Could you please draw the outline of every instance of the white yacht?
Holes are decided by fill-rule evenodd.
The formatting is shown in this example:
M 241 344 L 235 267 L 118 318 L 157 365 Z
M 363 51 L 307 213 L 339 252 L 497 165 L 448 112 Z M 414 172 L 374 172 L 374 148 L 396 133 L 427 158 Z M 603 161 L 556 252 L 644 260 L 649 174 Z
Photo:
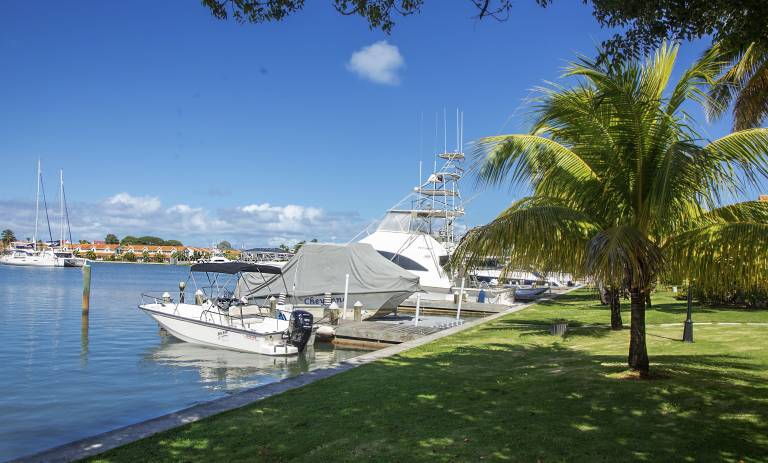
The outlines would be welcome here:
M 64 262 L 57 257 L 52 249 L 48 248 L 44 248 L 39 250 L 34 247 L 27 247 L 26 245 L 14 243 L 12 249 L 6 250 L 0 258 L 0 264 L 22 266 L 57 267 L 64 266 Z
M 462 150 L 462 129 L 458 129 L 459 117 L 457 113 L 457 147 L 455 151 L 445 150 L 435 156 L 433 171 L 424 182 L 420 178 L 420 183 L 409 196 L 389 210 L 380 221 L 375 231 L 362 238 L 359 242 L 371 244 L 380 254 L 420 277 L 420 285 L 427 291 L 434 294 L 428 298 L 445 299 L 452 292 L 453 284 L 452 277 L 445 268 L 457 243 L 457 237 L 454 229 L 456 221 L 465 214 L 459 184 L 464 172 L 462 165 L 465 156 Z
M 61 210 L 60 237 L 59 241 L 54 241 L 50 235 L 51 230 L 46 198 L 42 180 L 41 164 L 38 159 L 37 170 L 37 187 L 35 211 L 35 227 L 32 243 L 13 243 L 11 249 L 5 251 L 0 257 L 0 264 L 23 266 L 54 267 L 82 267 L 88 260 L 76 257 L 64 244 L 64 227 L 69 228 L 69 219 L 67 211 L 63 180 L 63 171 L 60 171 L 60 198 Z M 40 207 L 40 195 L 42 191 L 44 210 L 48 227 L 50 240 L 43 245 L 38 245 L 38 230 Z

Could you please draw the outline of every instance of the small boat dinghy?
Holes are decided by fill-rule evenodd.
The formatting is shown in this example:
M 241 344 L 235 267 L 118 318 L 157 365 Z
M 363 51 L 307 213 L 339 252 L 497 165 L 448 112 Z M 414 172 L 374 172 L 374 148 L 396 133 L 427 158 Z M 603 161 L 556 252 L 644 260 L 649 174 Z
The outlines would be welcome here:
M 186 283 L 180 284 L 177 301 L 167 292 L 161 295 L 143 294 L 139 308 L 150 316 L 171 335 L 186 342 L 239 351 L 275 356 L 295 355 L 303 351 L 306 345 L 314 341 L 313 317 L 311 313 L 284 305 L 280 306 L 273 302 L 271 306 L 263 307 L 251 303 L 246 299 L 236 299 L 230 289 L 246 273 L 257 273 L 262 276 L 280 274 L 280 267 L 238 262 L 204 263 L 192 265 L 189 279 L 194 283 L 195 291 L 191 296 L 185 293 Z M 193 275 L 204 273 L 207 279 L 207 285 L 199 286 Z

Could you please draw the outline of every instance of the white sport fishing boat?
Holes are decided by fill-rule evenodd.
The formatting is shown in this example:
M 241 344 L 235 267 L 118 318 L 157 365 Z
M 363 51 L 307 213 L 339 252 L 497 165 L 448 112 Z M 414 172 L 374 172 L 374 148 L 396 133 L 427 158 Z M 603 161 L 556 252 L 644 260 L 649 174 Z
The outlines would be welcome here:
M 189 280 L 195 284 L 196 290 L 192 301 L 188 302 L 182 289 L 176 302 L 167 292 L 161 295 L 142 294 L 142 302 L 138 307 L 156 320 L 168 333 L 181 340 L 207 346 L 272 356 L 286 356 L 299 354 L 314 338 L 313 316 L 309 312 L 286 306 L 266 307 L 251 303 L 247 298 L 234 298 L 232 288 L 244 273 L 257 273 L 261 276 L 279 274 L 281 269 L 271 266 L 234 262 L 220 263 L 200 263 L 192 266 Z M 206 286 L 198 287 L 194 273 L 204 273 L 208 281 Z
M 429 293 L 421 298 L 434 299 L 451 299 L 454 283 L 452 276 L 445 267 L 458 241 L 455 230 L 456 221 L 464 215 L 464 205 L 458 184 L 464 173 L 462 166 L 465 156 L 461 148 L 463 144 L 463 116 L 457 112 L 457 129 L 456 150 L 450 151 L 447 147 L 447 137 L 444 151 L 435 155 L 433 171 L 425 180 L 419 174 L 419 183 L 407 197 L 386 212 L 375 231 L 362 238 L 359 242 L 370 244 L 383 256 L 419 277 L 421 287 Z

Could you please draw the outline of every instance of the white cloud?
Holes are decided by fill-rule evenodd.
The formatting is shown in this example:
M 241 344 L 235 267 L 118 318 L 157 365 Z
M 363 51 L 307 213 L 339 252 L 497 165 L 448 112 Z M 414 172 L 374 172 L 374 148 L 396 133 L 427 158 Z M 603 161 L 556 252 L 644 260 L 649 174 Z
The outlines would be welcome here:
M 122 192 L 106 199 L 105 204 L 114 211 L 126 213 L 150 213 L 155 212 L 160 209 L 161 205 L 160 199 L 156 197 L 144 196 L 142 197 L 132 196 L 128 193 Z
M 405 62 L 397 46 L 389 44 L 387 41 L 379 41 L 354 52 L 351 56 L 346 68 L 362 77 L 377 83 L 391 85 L 397 85 L 400 81 L 398 73 L 404 67 Z
M 123 192 L 94 203 L 72 202 L 69 206 L 73 239 L 101 240 L 108 233 L 114 233 L 121 237 L 127 235 L 154 235 L 169 239 L 179 239 L 190 245 L 208 245 L 212 242 L 226 239 L 234 243 L 250 246 L 276 245 L 281 243 L 292 244 L 298 241 L 316 238 L 324 241 L 342 241 L 355 235 L 364 226 L 358 214 L 346 212 L 327 212 L 317 207 L 290 204 L 281 206 L 264 203 L 212 210 L 187 204 L 178 204 L 163 208 L 160 198 L 150 196 L 140 197 Z M 0 229 L 10 228 L 21 238 L 31 236 L 34 225 L 34 203 L 30 201 L 0 200 Z M 58 228 L 53 231 L 54 238 L 58 236 Z M 48 239 L 46 230 L 40 237 Z M 57 221 L 52 214 L 52 225 Z

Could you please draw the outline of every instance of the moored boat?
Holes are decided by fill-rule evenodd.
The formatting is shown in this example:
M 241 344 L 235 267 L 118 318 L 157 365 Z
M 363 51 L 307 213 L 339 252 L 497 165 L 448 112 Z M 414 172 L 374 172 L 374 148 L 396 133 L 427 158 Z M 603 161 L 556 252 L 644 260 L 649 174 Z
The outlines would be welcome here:
M 187 302 L 186 294 L 181 291 L 176 302 L 167 292 L 159 296 L 144 293 L 139 308 L 150 316 L 171 335 L 183 341 L 214 347 L 273 356 L 285 356 L 299 354 L 312 339 L 314 332 L 312 315 L 306 311 L 283 307 L 265 307 L 250 303 L 245 299 L 233 298 L 230 286 L 244 273 L 256 272 L 263 275 L 279 273 L 279 268 L 262 265 L 233 262 L 196 264 L 191 267 L 190 280 L 195 283 L 196 289 L 192 302 Z M 210 285 L 198 287 L 193 273 L 204 273 Z

